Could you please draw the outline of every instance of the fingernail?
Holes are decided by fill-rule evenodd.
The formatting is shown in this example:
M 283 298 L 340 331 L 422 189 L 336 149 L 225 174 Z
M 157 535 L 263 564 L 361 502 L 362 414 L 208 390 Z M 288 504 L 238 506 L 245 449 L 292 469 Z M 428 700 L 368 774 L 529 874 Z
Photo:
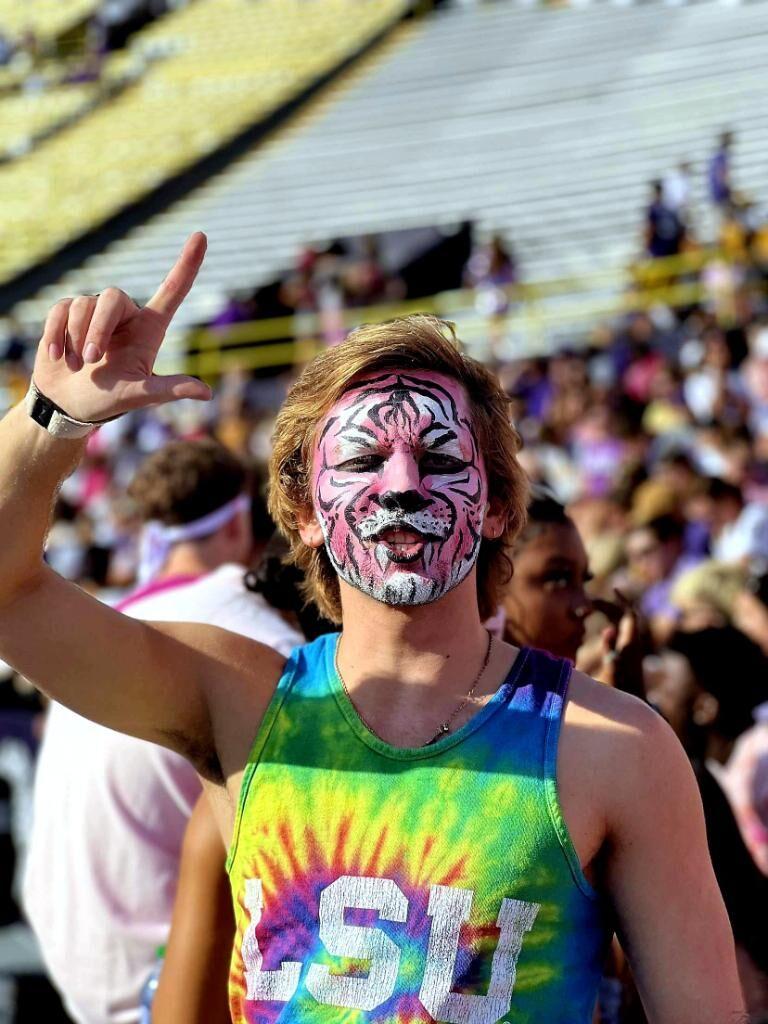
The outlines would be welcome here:
M 61 355 L 61 350 L 59 346 L 55 343 L 50 343 L 48 347 L 48 351 L 49 359 L 53 361 L 57 361 Z
M 98 361 L 100 357 L 99 349 L 92 343 L 88 343 L 84 348 L 83 359 L 85 363 L 94 363 Z

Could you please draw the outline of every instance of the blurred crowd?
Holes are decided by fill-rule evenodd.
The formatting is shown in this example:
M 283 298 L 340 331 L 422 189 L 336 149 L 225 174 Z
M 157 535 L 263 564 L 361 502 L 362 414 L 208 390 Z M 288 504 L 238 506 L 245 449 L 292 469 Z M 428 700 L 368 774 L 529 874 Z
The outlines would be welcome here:
M 768 397 L 768 323 L 757 308 L 742 322 L 722 323 L 709 311 L 697 308 L 675 318 L 635 313 L 611 331 L 600 347 L 507 365 L 501 370 L 524 442 L 521 458 L 532 480 L 565 505 L 586 551 L 582 566 L 570 553 L 546 568 L 541 554 L 541 582 L 571 613 L 562 615 L 580 642 L 575 661 L 584 670 L 650 699 L 675 728 L 695 767 L 703 799 L 713 861 L 738 940 L 743 944 L 743 975 L 755 1021 L 768 1010 L 768 963 L 763 924 L 768 898 L 768 457 L 764 416 Z
M 684 159 L 661 177 L 651 182 L 649 200 L 644 212 L 642 248 L 645 257 L 654 261 L 700 250 L 703 239 L 711 237 L 723 259 L 711 262 L 704 281 L 713 288 L 741 286 L 756 274 L 764 278 L 768 269 L 768 212 L 762 202 L 739 187 L 734 175 L 733 164 L 736 134 L 727 129 L 721 133 L 703 167 L 697 168 L 691 160 Z M 714 213 L 709 231 L 704 229 L 705 212 Z M 704 197 L 706 206 L 697 206 L 695 199 L 697 192 Z M 701 190 L 696 187 L 699 174 L 703 178 Z
M 285 317 L 308 317 L 307 332 L 313 333 L 316 314 L 319 329 L 326 343 L 335 344 L 343 339 L 347 330 L 343 316 L 344 310 L 395 302 L 411 297 L 412 289 L 398 273 L 385 264 L 377 236 L 365 236 L 354 242 L 337 239 L 323 245 L 305 246 L 299 253 L 293 266 L 274 281 L 251 289 L 231 293 L 210 323 L 211 328 L 225 336 L 228 329 L 234 325 Z M 300 320 L 297 329 L 301 335 L 303 329 Z

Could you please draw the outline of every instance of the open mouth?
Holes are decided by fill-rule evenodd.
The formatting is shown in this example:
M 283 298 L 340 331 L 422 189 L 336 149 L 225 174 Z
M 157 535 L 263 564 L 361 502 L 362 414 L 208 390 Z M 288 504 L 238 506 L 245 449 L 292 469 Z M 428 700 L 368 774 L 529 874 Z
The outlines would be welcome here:
M 421 557 L 425 545 L 431 538 L 410 528 L 396 527 L 388 527 L 372 538 L 378 550 L 382 549 L 390 561 L 398 563 L 405 563 L 412 562 Z

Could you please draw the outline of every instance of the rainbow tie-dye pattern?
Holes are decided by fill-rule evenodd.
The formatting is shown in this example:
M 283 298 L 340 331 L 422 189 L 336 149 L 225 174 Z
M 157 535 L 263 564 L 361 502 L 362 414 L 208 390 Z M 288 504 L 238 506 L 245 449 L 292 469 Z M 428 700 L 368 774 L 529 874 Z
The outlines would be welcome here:
M 427 748 L 399 749 L 382 742 L 362 724 L 340 683 L 334 666 L 335 634 L 294 651 L 255 742 L 244 780 L 228 866 L 238 924 L 229 987 L 234 1024 L 413 1024 L 435 1020 L 464 1024 L 590 1024 L 609 933 L 604 905 L 584 877 L 559 809 L 555 779 L 558 734 L 570 664 L 529 649 L 522 650 L 502 688 L 464 727 Z

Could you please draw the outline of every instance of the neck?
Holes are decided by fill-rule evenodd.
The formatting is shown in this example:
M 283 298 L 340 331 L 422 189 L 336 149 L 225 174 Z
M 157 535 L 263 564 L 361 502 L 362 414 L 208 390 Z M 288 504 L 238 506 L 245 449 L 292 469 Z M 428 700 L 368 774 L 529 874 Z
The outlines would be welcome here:
M 162 579 L 178 575 L 202 575 L 212 571 L 226 562 L 205 546 L 189 543 L 179 543 L 172 548 L 157 578 Z
M 348 661 L 356 654 L 364 655 L 366 666 L 378 673 L 397 676 L 407 683 L 409 676 L 418 675 L 427 683 L 429 674 L 423 667 L 428 664 L 470 660 L 487 646 L 487 634 L 481 622 L 474 593 L 476 585 L 473 574 L 437 602 L 419 606 L 389 606 L 373 599 L 342 582 L 343 634 L 341 646 Z
M 361 716 L 380 737 L 398 746 L 419 746 L 428 740 L 462 700 L 478 676 L 488 649 L 488 634 L 481 621 L 477 605 L 475 573 L 435 603 L 416 607 L 393 607 L 382 604 L 342 582 L 343 632 L 338 651 L 338 666 L 345 685 Z M 477 699 L 495 692 L 509 670 L 516 652 L 505 644 L 496 643 L 474 693 Z M 473 702 L 456 723 L 457 727 L 478 708 Z

